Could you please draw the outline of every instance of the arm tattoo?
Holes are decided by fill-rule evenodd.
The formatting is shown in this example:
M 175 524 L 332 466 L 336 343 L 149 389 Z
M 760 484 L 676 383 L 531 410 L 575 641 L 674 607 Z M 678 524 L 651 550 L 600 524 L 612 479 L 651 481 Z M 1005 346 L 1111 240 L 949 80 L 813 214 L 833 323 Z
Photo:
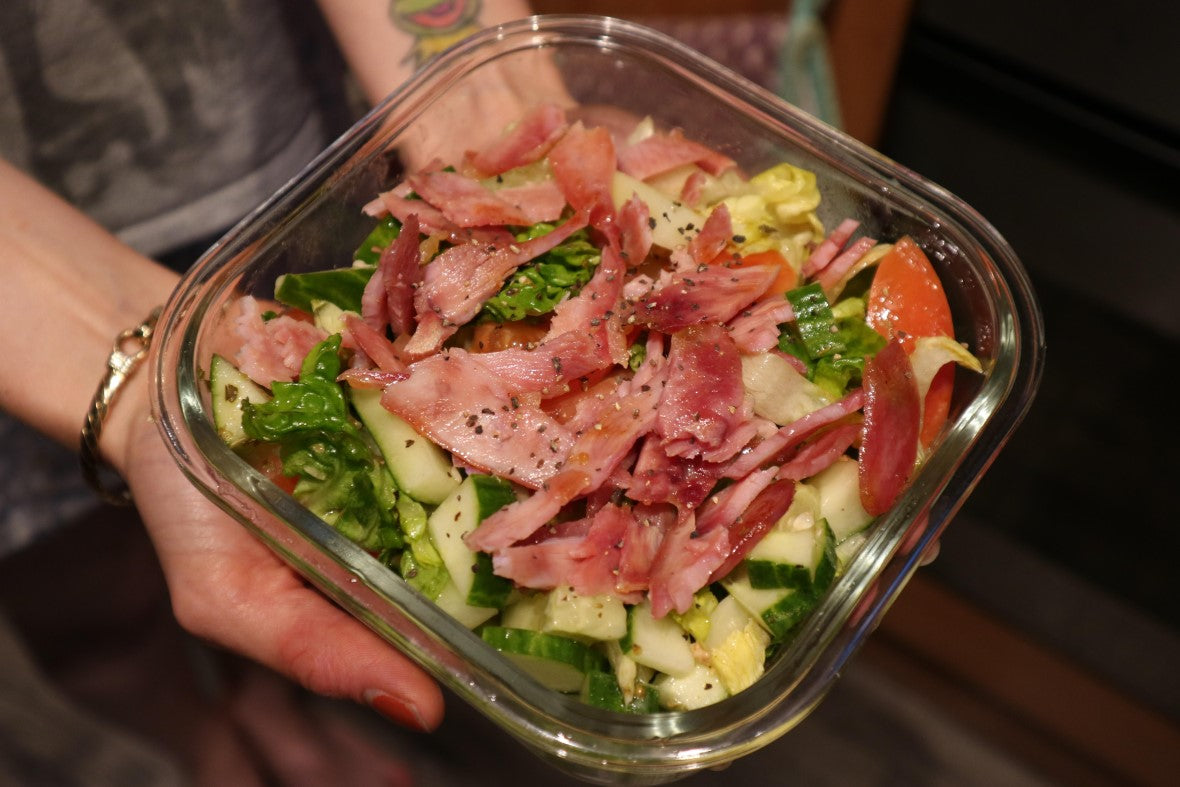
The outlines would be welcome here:
M 411 36 L 414 42 L 406 60 L 414 63 L 416 67 L 421 66 L 450 46 L 479 30 L 478 18 L 482 0 L 390 0 L 389 15 L 394 25 Z

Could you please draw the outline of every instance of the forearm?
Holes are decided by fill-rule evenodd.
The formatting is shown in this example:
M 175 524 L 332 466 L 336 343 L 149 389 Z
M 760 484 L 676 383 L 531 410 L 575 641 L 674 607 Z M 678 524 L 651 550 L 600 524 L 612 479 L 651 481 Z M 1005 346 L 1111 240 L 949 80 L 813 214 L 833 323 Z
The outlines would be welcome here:
M 4 253 L 0 271 L 0 335 L 5 336 L 8 362 L 0 376 L 0 407 L 64 444 L 76 448 L 79 431 L 117 334 L 138 323 L 169 296 L 178 276 L 134 251 L 87 217 L 7 163 L 0 160 L 0 247 Z M 108 429 L 102 447 L 109 457 L 122 456 L 123 429 L 118 426 L 130 415 L 113 408 L 111 418 L 120 417 Z
M 423 61 L 443 47 L 479 29 L 529 15 L 529 4 L 521 0 L 454 0 L 447 4 L 454 11 L 444 17 L 438 14 L 427 24 L 425 16 L 417 18 L 399 8 L 431 5 L 427 3 L 399 2 L 395 0 L 317 0 L 367 98 L 374 104 L 403 82 Z M 478 13 L 468 14 L 466 8 Z

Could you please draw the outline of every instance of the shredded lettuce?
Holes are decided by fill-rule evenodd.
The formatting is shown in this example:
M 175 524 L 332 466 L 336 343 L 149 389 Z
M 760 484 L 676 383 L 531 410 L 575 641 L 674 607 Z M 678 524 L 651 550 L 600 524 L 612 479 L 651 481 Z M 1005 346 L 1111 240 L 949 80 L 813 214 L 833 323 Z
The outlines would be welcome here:
M 496 322 L 510 322 L 549 313 L 566 297 L 577 293 L 590 279 L 600 259 L 600 252 L 590 241 L 587 231 L 581 229 L 556 247 L 517 270 L 500 291 L 484 305 L 480 315 Z M 540 223 L 517 235 L 517 240 L 523 242 L 546 234 L 554 229 L 555 225 L 548 223 Z
M 305 506 L 365 549 L 378 550 L 400 547 L 405 542 L 394 511 L 397 498 L 395 483 L 374 449 L 351 419 L 345 394 L 336 379 L 340 371 L 340 335 L 336 333 L 313 347 L 303 362 L 297 382 L 275 382 L 272 386 L 273 399 L 262 404 L 244 403 L 242 426 L 250 438 L 278 444 L 284 475 L 298 478 L 293 494 Z
M 427 528 L 428 516 L 422 504 L 407 495 L 400 495 L 397 502 L 397 511 L 407 548 L 398 554 L 385 555 L 386 562 L 398 561 L 399 574 L 412 586 L 431 599 L 437 598 L 449 580 L 449 574 L 441 557 L 430 538 Z
M 803 264 L 808 246 L 824 236 L 823 227 L 816 213 L 821 198 L 814 173 L 783 162 L 756 175 L 743 183 L 735 174 L 717 183 L 718 199 L 728 207 L 736 242 L 742 252 L 751 253 L 773 249 L 779 251 L 797 270 Z

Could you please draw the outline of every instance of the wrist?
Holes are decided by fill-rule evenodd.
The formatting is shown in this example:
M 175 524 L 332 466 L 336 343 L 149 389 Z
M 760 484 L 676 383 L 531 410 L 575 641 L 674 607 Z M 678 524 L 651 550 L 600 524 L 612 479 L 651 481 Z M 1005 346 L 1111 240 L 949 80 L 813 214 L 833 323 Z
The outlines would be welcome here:
M 123 504 L 130 503 L 130 496 L 122 483 L 109 482 L 102 471 L 103 464 L 115 467 L 125 479 L 131 458 L 130 446 L 134 444 L 138 426 L 143 424 L 149 411 L 148 375 L 138 373 L 146 361 L 161 309 L 157 306 L 138 326 L 122 330 L 118 335 L 107 360 L 107 367 L 95 392 L 81 430 L 80 455 L 82 472 L 88 483 L 108 502 Z

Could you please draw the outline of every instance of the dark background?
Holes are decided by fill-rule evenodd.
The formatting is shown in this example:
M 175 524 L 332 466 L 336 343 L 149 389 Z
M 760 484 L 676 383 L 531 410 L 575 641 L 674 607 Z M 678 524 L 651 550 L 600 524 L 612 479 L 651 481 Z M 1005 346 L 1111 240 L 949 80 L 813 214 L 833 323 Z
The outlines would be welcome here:
M 1180 75 L 1180 5 L 1146 0 L 1109 4 L 959 0 L 921 0 L 914 8 L 879 146 L 885 153 L 949 188 L 979 210 L 1008 238 L 1028 268 L 1044 310 L 1048 349 L 1043 384 L 1028 417 L 964 508 L 961 519 L 949 528 L 937 575 L 1010 619 L 1061 646 L 1175 718 L 1179 707 L 1175 640 L 1180 625 L 1175 565 L 1180 539 L 1175 503 L 1178 472 L 1169 370 L 1180 349 L 1180 102 L 1176 98 Z M 979 541 L 1006 546 L 993 566 L 974 564 L 969 552 Z M 1068 586 L 1047 604 L 1036 565 Z M 1121 607 L 1124 614 L 1103 618 L 1102 611 Z

